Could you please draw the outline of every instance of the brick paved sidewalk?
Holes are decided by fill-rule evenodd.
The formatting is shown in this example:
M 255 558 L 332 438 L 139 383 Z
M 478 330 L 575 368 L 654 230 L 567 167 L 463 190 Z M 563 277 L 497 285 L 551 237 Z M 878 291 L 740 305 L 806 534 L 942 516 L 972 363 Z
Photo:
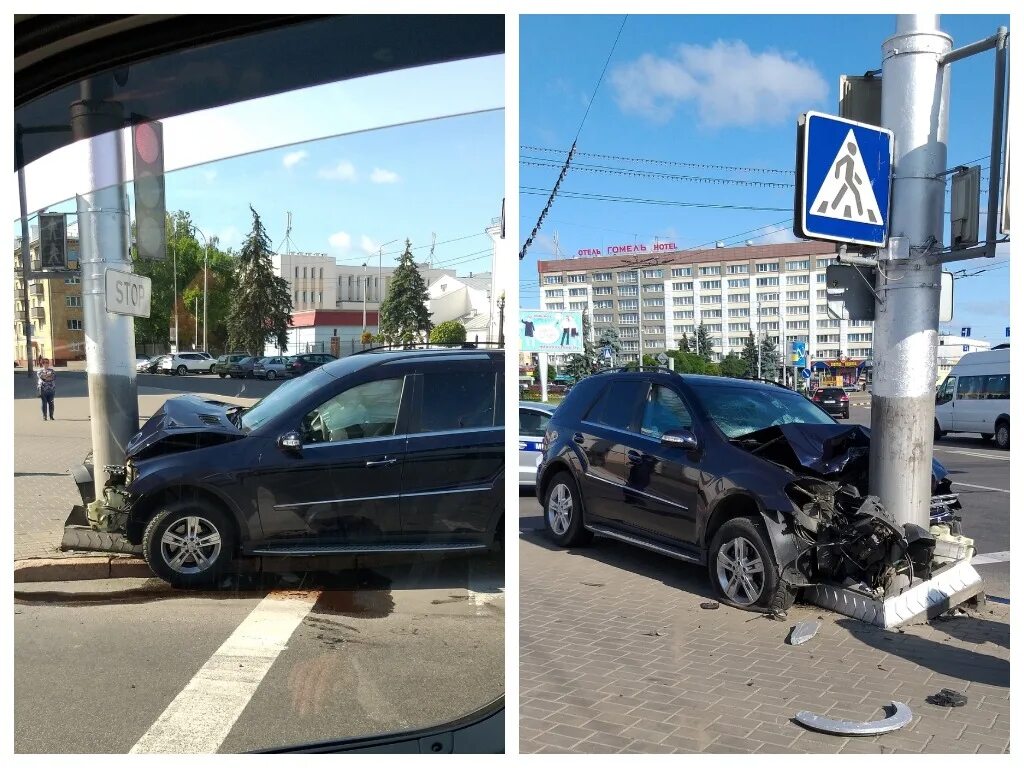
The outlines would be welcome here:
M 520 746 L 521 752 L 660 752 L 765 753 L 1008 752 L 1009 744 L 1009 607 L 992 603 L 973 615 L 886 631 L 809 606 L 794 606 L 783 623 L 731 609 L 703 610 L 698 605 L 711 596 L 705 570 L 614 542 L 597 540 L 591 546 L 571 551 L 554 549 L 538 530 L 521 538 L 520 657 L 521 714 Z M 844 719 L 874 720 L 893 699 L 910 705 L 913 723 L 900 731 L 876 737 L 845 738 L 810 732 L 791 720 L 802 709 Z M 784 644 L 790 629 L 798 620 L 822 618 L 822 627 L 814 639 L 798 648 Z M 970 700 L 964 708 L 944 709 L 923 700 L 944 687 L 964 691 Z
M 73 506 L 81 503 L 77 489 L 68 471 L 70 467 L 81 463 L 91 448 L 89 409 L 84 377 L 58 374 L 58 391 L 55 406 L 56 421 L 43 421 L 34 383 L 22 371 L 14 373 L 14 559 L 71 556 L 76 555 L 58 550 L 66 520 Z M 179 394 L 173 391 L 142 388 L 140 392 L 140 418 L 145 419 L 152 415 L 167 398 Z M 220 399 L 241 400 L 216 396 Z

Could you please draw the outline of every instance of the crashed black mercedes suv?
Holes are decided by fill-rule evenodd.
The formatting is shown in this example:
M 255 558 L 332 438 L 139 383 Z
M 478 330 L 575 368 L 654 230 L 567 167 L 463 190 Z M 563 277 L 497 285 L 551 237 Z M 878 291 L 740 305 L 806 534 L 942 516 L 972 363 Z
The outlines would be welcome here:
M 561 546 L 584 545 L 596 533 L 706 567 L 715 591 L 724 603 L 751 610 L 780 611 L 791 605 L 799 588 L 819 583 L 858 584 L 869 590 L 885 590 L 896 577 L 927 576 L 935 544 L 929 532 L 917 526 L 900 526 L 875 497 L 867 496 L 869 431 L 861 426 L 842 426 L 804 397 L 780 385 L 646 369 L 600 373 L 581 380 L 558 407 L 547 426 L 536 488 L 549 535 Z M 952 520 L 960 506 L 938 462 L 933 467 L 933 515 Z
M 501 543 L 504 475 L 503 350 L 466 348 L 367 351 L 332 362 L 284 384 L 249 409 L 187 395 L 168 400 L 127 445 L 127 464 L 108 468 L 103 499 L 87 501 L 89 522 L 97 530 L 120 532 L 133 544 L 141 544 L 146 560 L 157 575 L 178 586 L 205 586 L 238 555 L 313 555 L 482 550 Z

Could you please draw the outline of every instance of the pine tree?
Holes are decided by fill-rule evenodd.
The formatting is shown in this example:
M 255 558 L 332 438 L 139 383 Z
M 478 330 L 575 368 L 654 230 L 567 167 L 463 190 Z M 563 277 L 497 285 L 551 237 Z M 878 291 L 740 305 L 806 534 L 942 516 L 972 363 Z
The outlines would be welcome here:
M 599 336 L 598 343 L 598 347 L 603 348 L 608 347 L 612 350 L 613 360 L 607 362 L 612 363 L 621 352 L 622 347 L 617 329 L 613 327 L 609 327 L 602 330 Z
M 591 340 L 591 326 L 588 313 L 584 310 L 582 314 L 583 354 L 570 355 L 566 365 L 566 372 L 574 377 L 577 381 L 591 374 L 597 369 L 598 361 L 595 345 Z
M 757 378 L 759 374 L 758 369 L 758 350 L 756 341 L 752 330 L 748 336 L 740 356 L 745 366 L 745 376 L 751 378 Z
M 428 309 L 428 292 L 425 282 L 414 261 L 411 252 L 411 242 L 407 240 L 405 249 L 393 274 L 387 294 L 380 307 L 379 316 L 379 335 L 388 344 L 410 344 L 421 340 L 430 330 L 430 313 Z
M 777 345 L 772 338 L 765 336 L 761 342 L 761 363 L 762 377 L 774 381 L 778 379 L 781 362 L 781 355 Z
M 678 351 L 687 353 L 691 352 L 691 346 L 690 341 L 688 335 L 684 332 L 678 343 Z
M 697 328 L 696 335 L 694 342 L 694 352 L 706 362 L 710 362 L 712 355 L 712 346 L 708 331 L 702 320 Z
M 271 256 L 271 244 L 257 212 L 250 206 L 253 218 L 252 228 L 238 255 L 234 278 L 236 287 L 227 319 L 229 348 L 245 351 L 252 356 L 263 356 L 267 341 L 274 340 L 281 350 L 287 350 L 287 331 L 291 322 L 292 300 L 287 280 L 274 274 Z

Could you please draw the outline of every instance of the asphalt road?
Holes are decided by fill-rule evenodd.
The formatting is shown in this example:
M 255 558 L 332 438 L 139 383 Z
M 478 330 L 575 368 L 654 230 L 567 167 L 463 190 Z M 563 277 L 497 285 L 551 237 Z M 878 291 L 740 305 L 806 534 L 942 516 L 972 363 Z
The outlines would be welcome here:
M 954 483 L 953 488 L 961 496 L 964 534 L 974 539 L 978 555 L 995 555 L 997 562 L 976 565 L 986 584 L 986 594 L 1008 600 L 1010 596 L 1009 552 L 1010 548 L 1010 453 L 996 448 L 977 437 L 963 436 L 947 436 L 935 444 L 935 458 L 947 468 Z M 542 509 L 531 495 L 520 495 L 520 531 L 543 528 Z M 851 410 L 851 422 L 870 427 L 870 409 L 855 405 Z
M 177 592 L 158 580 L 119 580 L 18 586 L 15 595 L 15 751 L 19 753 L 236 752 L 411 729 L 447 722 L 488 704 L 504 692 L 503 562 L 494 557 L 435 560 L 334 574 L 292 574 L 260 583 L 234 582 L 211 592 Z

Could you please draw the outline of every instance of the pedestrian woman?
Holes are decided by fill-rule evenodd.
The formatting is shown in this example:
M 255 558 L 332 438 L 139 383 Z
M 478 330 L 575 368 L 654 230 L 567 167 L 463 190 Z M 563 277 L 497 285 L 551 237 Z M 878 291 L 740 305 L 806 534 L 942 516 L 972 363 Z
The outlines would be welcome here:
M 37 371 L 37 389 L 41 402 L 43 420 L 54 420 L 55 375 L 54 369 L 49 366 L 49 361 L 45 358 L 41 358 L 41 366 Z

